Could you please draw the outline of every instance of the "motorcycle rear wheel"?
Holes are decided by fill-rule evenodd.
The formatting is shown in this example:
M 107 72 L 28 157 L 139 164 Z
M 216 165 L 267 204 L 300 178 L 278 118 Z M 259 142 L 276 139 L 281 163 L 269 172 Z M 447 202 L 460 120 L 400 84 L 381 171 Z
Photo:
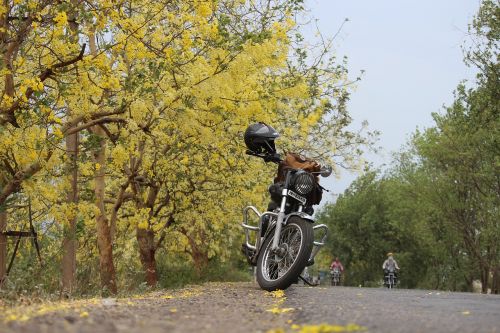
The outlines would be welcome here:
M 292 216 L 288 221 L 287 225 L 282 228 L 280 238 L 278 245 L 284 253 L 284 255 L 279 255 L 272 252 L 272 241 L 274 237 L 274 232 L 270 233 L 263 243 L 257 262 L 257 282 L 262 289 L 269 291 L 288 288 L 292 283 L 296 282 L 299 276 L 306 266 L 310 257 L 314 241 L 312 223 L 305 220 L 297 216 Z

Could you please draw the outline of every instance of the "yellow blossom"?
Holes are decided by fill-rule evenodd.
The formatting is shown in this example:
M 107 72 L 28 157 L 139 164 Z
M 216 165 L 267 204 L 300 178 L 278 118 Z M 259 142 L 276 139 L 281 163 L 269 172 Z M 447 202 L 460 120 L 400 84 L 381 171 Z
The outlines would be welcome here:
M 54 22 L 56 22 L 57 26 L 61 27 L 62 26 L 66 25 L 68 22 L 68 20 L 66 12 L 62 11 L 61 10 L 54 18 Z

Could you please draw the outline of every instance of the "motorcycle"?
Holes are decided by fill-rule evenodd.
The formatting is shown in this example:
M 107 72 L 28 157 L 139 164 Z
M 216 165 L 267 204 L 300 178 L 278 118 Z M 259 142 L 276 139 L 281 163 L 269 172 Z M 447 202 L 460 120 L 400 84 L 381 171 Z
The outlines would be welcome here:
M 331 277 L 332 275 L 331 281 L 331 285 L 334 286 L 338 286 L 340 283 L 340 278 L 341 274 L 339 268 L 335 267 L 331 272 Z
M 395 270 L 391 269 L 387 269 L 385 270 L 384 279 L 384 285 L 389 289 L 394 289 L 397 283 L 396 274 Z
M 318 175 L 328 177 L 332 172 L 331 167 L 324 166 L 295 154 L 287 154 L 283 160 L 277 152 L 273 141 L 280 136 L 272 127 L 263 123 L 257 123 L 248 127 L 245 133 L 245 143 L 248 149 L 246 154 L 261 158 L 266 162 L 278 163 L 278 174 L 269 190 L 272 199 L 267 211 L 260 213 L 255 206 L 247 206 L 243 211 L 243 221 L 242 225 L 245 235 L 245 242 L 242 246 L 242 251 L 251 265 L 257 266 L 256 275 L 257 282 L 262 289 L 269 291 L 288 288 L 291 284 L 297 281 L 305 267 L 313 265 L 315 256 L 324 244 L 328 233 L 328 227 L 324 224 L 314 225 L 312 205 L 319 204 L 323 188 L 318 184 Z M 255 214 L 258 219 L 258 225 L 253 225 L 249 223 L 251 214 Z M 255 241 L 251 241 L 253 232 L 255 236 Z M 315 234 L 320 237 L 315 241 Z

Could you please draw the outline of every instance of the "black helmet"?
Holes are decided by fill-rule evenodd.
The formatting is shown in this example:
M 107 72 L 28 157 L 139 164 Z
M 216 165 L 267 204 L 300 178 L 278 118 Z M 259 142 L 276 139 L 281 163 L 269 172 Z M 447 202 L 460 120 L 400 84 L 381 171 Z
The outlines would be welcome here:
M 274 154 L 276 151 L 274 140 L 279 137 L 279 135 L 274 128 L 264 123 L 260 122 L 250 125 L 246 130 L 244 136 L 245 143 L 247 147 L 251 152 L 259 154 L 264 153 Z

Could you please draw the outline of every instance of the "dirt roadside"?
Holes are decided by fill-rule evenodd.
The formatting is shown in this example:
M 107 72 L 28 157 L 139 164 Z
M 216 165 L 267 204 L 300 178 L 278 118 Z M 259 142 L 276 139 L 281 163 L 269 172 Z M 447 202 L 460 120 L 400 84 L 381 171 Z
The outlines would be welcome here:
M 283 307 L 284 293 L 269 293 L 262 290 L 252 283 L 209 283 L 204 285 L 173 291 L 166 290 L 128 298 L 78 300 L 70 302 L 58 302 L 10 308 L 0 308 L 0 333 L 55 333 L 66 332 L 70 333 L 127 332 L 148 333 L 169 332 L 263 332 L 282 327 L 290 327 L 291 314 Z

